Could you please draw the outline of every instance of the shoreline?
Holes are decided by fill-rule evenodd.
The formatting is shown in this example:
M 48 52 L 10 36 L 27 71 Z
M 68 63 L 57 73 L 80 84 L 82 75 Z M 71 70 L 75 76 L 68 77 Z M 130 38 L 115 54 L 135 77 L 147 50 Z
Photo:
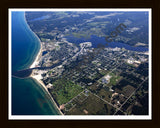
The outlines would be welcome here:
M 31 73 L 30 77 L 37 81 L 40 85 L 44 88 L 51 99 L 51 100 L 54 104 L 58 110 L 61 115 L 64 115 L 61 111 L 59 107 L 58 106 L 49 92 L 47 88 L 43 82 L 34 75 L 32 74 Z
M 38 60 L 42 52 L 42 43 L 39 38 L 36 34 L 36 33 L 32 31 L 32 30 L 28 24 L 26 18 L 25 14 L 26 15 L 24 11 L 24 18 L 24 19 L 30 31 L 35 35 L 38 40 L 40 44 L 40 48 L 38 53 L 36 57 L 35 58 L 35 59 L 31 65 L 30 64 L 29 68 L 34 68 L 36 64 L 37 62 L 38 64 Z
M 30 76 L 31 78 L 35 80 L 44 88 L 51 99 L 51 100 L 54 104 L 58 111 L 60 115 L 64 115 L 58 106 L 49 92 L 47 88 L 44 83 L 35 76 L 33 74 L 33 70 Z M 39 38 L 32 30 L 28 24 L 26 20 L 25 13 L 24 11 L 24 19 L 27 25 L 31 32 L 33 32 L 33 33 L 37 38 L 39 41 L 40 45 L 40 49 L 34 61 L 30 66 L 29 68 L 34 68 L 39 61 L 38 61 L 41 55 L 43 47 L 42 48 L 42 43 Z
M 40 45 L 40 49 L 36 57 L 35 58 L 35 59 L 32 64 L 31 64 L 29 68 L 32 68 L 37 67 L 35 66 L 39 63 L 39 59 L 41 55 L 43 50 L 42 45 L 41 41 L 40 43 L 39 41 Z M 35 34 L 35 33 L 34 32 L 34 34 Z

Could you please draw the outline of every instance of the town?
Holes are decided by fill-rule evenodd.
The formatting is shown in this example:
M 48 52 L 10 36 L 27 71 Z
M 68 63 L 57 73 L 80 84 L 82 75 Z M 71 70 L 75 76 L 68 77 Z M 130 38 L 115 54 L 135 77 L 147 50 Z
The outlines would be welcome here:
M 65 115 L 148 115 L 148 87 L 149 83 L 148 74 L 149 63 L 148 40 L 148 24 L 147 20 L 148 18 L 147 13 L 143 12 L 138 13 L 124 12 L 47 12 L 42 15 L 47 16 L 46 19 L 37 20 L 37 17 L 43 17 L 40 12 L 35 13 L 27 12 L 26 15 L 27 22 L 31 28 L 39 38 L 41 42 L 41 49 L 40 56 L 32 72 L 32 77 L 37 79 L 47 90 L 56 103 L 61 112 Z M 123 45 L 123 47 L 110 47 L 106 45 L 106 36 L 109 40 L 111 35 L 112 41 L 119 45 Z M 126 49 L 130 47 L 133 49 Z M 131 50 L 136 48 L 137 50 Z M 139 49 L 145 49 L 143 50 L 138 50 Z
M 79 114 L 115 114 L 119 113 L 124 114 L 130 114 L 133 107 L 140 107 L 144 106 L 137 100 L 140 98 L 144 98 L 147 94 L 148 74 L 148 55 L 145 53 L 136 52 L 127 50 L 123 48 L 92 48 L 91 42 L 81 43 L 79 47 L 76 46 L 68 42 L 63 38 L 63 42 L 53 42 L 43 44 L 43 50 L 42 55 L 37 66 L 46 67 L 51 66 L 60 61 L 62 61 L 62 64 L 57 66 L 52 69 L 41 70 L 35 69 L 33 72 L 34 75 L 40 75 L 40 78 L 48 89 L 51 94 L 58 105 L 64 107 L 61 107 L 64 114 L 72 114 L 70 115 Z M 88 104 L 97 105 L 96 110 L 92 110 L 91 107 L 84 105 L 84 103 Z M 127 112 L 125 108 L 124 110 L 125 105 L 128 105 Z M 92 59 L 88 58 L 93 52 Z M 131 99 L 136 101 L 130 103 Z M 141 90 L 145 90 L 144 92 Z M 97 102 L 94 101 L 97 100 Z

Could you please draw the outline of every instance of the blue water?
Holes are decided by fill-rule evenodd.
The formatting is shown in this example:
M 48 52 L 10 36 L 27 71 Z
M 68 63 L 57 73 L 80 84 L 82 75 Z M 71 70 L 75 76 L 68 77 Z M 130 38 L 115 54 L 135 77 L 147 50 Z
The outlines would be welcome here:
M 115 42 L 107 43 L 104 37 L 100 37 L 93 35 L 91 35 L 91 37 L 87 39 L 83 38 L 79 38 L 72 36 L 67 36 L 65 37 L 68 41 L 72 43 L 79 44 L 85 42 L 92 42 L 92 47 L 95 47 L 93 48 L 97 47 L 98 44 L 102 44 L 106 46 L 107 47 L 116 48 L 114 47 L 124 48 L 128 50 L 135 51 L 143 52 L 148 51 L 148 48 L 144 47 L 136 47 L 128 45 L 124 43 L 119 42 Z M 107 46 L 105 45 L 108 44 Z
M 47 93 L 46 92 L 36 81 L 31 78 L 23 79 L 13 78 L 12 76 L 12 83 L 11 87 L 12 93 L 11 97 L 12 101 L 12 114 L 15 115 L 58 115 L 59 113 L 57 109 L 49 98 Z M 12 45 L 11 43 L 12 49 L 12 72 L 15 71 L 28 68 L 31 65 L 35 58 L 39 50 L 40 46 L 39 40 L 29 28 L 25 20 L 24 16 L 24 12 L 12 12 L 11 16 L 12 18 L 12 40 Z
M 43 56 L 49 52 L 45 51 L 43 53 L 42 51 L 42 56 Z
M 24 17 L 24 13 L 22 12 L 12 12 L 12 71 L 23 69 L 24 69 L 30 66 L 34 59 L 36 55 L 37 54 L 40 47 L 40 44 L 38 40 L 34 34 L 31 31 L 26 24 Z

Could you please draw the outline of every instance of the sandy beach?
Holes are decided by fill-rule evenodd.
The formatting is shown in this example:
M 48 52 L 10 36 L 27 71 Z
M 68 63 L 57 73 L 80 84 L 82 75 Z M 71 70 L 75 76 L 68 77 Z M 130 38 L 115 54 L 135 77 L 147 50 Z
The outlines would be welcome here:
M 59 111 L 60 114 L 63 115 L 65 115 L 61 112 L 60 108 L 59 108 L 51 95 L 48 90 L 44 83 L 41 81 L 42 77 L 41 74 L 37 75 L 33 75 L 33 71 L 32 70 L 32 74 L 29 76 L 34 79 L 41 85 L 42 85 L 42 86 L 46 91 L 50 97 L 56 107 Z M 39 38 L 32 30 L 28 24 L 26 20 L 25 14 L 24 17 L 25 21 L 28 26 L 28 27 L 34 34 L 38 39 L 41 46 L 39 51 L 34 61 L 31 65 L 30 68 L 32 68 L 36 67 L 39 62 L 39 60 L 42 54 L 43 48 L 42 43 Z
M 37 54 L 36 58 L 29 68 L 33 68 L 37 65 L 39 61 L 38 61 L 42 53 L 42 48 L 43 50 L 42 45 L 42 44 L 39 38 L 32 30 L 28 24 L 26 19 L 25 12 L 24 15 L 24 19 L 27 25 L 31 32 L 33 32 L 35 36 L 36 36 L 39 41 L 40 45 L 41 45 L 40 48 L 38 55 Z
M 61 111 L 59 107 L 58 107 L 56 103 L 52 97 L 44 83 L 41 81 L 42 77 L 41 75 L 33 75 L 33 72 L 30 77 L 31 77 L 37 81 L 39 83 L 41 84 L 39 85 L 43 85 L 42 86 L 46 91 L 55 105 L 56 107 L 59 111 L 61 115 L 64 115 Z
M 40 56 L 41 58 L 42 50 L 42 43 L 40 43 L 41 45 L 40 49 L 37 56 L 36 57 L 36 58 L 32 64 L 31 64 L 30 68 L 33 68 L 37 66 L 39 62 Z
M 43 85 L 42 86 L 46 91 L 50 97 L 52 101 L 55 105 L 56 107 L 59 111 L 61 115 L 64 115 L 61 111 L 59 107 L 58 107 L 56 103 L 52 97 L 44 83 L 41 81 L 42 77 L 41 74 L 37 75 L 33 75 L 33 70 L 32 73 L 30 76 L 31 77 L 37 81 L 39 83 L 41 84 L 39 85 Z M 37 56 L 35 60 L 31 65 L 30 68 L 32 68 L 36 67 L 39 62 L 39 60 L 42 54 L 42 43 L 40 42 L 41 43 L 41 47 Z

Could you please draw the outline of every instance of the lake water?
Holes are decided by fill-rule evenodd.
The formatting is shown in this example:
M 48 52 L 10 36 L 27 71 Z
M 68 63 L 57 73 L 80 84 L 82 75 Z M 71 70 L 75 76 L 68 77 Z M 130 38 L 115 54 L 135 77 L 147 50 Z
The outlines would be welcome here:
M 12 83 L 11 87 L 12 93 L 12 115 L 59 115 L 59 113 L 53 102 L 49 99 L 48 95 L 44 89 L 37 82 L 31 78 L 23 79 L 13 78 L 12 76 Z M 25 20 L 24 16 L 24 12 L 12 12 L 11 16 L 12 16 L 12 44 L 12 72 L 19 70 L 28 68 L 31 65 L 35 58 L 40 48 L 40 44 L 38 39 L 34 34 L 29 28 Z
M 128 45 L 124 43 L 119 42 L 115 42 L 107 43 L 104 37 L 100 37 L 93 35 L 90 36 L 92 37 L 87 39 L 83 38 L 79 38 L 72 36 L 67 36 L 65 37 L 69 42 L 74 43 L 79 45 L 80 43 L 87 42 L 92 42 L 92 47 L 95 47 L 93 48 L 97 47 L 98 44 L 102 44 L 104 45 L 108 44 L 106 47 L 116 48 L 114 47 L 124 48 L 128 50 L 142 52 L 148 51 L 148 48 L 144 47 L 136 47 Z

